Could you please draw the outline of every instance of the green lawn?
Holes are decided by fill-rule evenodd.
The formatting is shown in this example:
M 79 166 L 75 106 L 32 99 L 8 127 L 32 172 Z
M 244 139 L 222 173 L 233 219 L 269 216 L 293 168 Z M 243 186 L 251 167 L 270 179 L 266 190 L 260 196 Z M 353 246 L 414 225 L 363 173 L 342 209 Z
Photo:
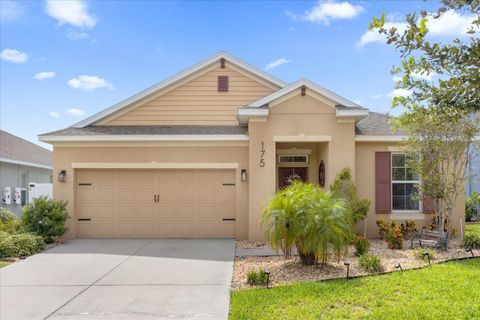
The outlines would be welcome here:
M 466 224 L 465 229 L 466 233 L 475 233 L 479 235 L 480 235 L 480 223 L 475 223 L 477 224 Z
M 298 284 L 267 289 L 250 289 L 232 292 L 230 319 L 389 319 L 480 319 L 480 259 L 472 260 L 435 265 L 428 268 L 349 280 L 339 280 L 324 282 Z
M 4 267 L 12 263 L 9 262 L 3 261 L 2 261 L 0 261 L 0 268 Z

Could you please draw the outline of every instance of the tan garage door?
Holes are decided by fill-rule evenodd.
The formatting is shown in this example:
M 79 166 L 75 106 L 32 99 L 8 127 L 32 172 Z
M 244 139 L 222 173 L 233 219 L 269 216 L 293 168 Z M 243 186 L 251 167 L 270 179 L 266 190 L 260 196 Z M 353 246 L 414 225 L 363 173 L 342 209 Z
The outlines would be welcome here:
M 92 170 L 83 169 L 78 171 L 77 202 L 77 237 L 222 237 L 235 238 L 235 171 L 230 170 Z

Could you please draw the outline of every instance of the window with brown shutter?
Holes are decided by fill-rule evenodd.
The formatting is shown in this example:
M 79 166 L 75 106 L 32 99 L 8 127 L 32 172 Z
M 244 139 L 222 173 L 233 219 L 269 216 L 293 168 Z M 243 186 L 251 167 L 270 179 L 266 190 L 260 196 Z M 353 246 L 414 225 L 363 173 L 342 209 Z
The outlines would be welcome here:
M 376 214 L 387 214 L 391 212 L 391 201 L 392 197 L 391 190 L 392 186 L 391 181 L 391 152 L 375 152 L 375 159 L 375 200 Z
M 229 81 L 228 76 L 218 76 L 218 92 L 228 92 L 229 86 Z

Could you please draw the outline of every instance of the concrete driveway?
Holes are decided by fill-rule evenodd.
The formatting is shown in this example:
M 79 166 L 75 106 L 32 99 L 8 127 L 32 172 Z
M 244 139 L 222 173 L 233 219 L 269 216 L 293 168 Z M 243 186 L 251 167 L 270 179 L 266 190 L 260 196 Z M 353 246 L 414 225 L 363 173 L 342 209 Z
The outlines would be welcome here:
M 90 239 L 71 241 L 1 269 L 0 270 L 0 320 L 74 319 L 228 319 L 230 286 L 235 248 L 234 240 L 224 239 Z

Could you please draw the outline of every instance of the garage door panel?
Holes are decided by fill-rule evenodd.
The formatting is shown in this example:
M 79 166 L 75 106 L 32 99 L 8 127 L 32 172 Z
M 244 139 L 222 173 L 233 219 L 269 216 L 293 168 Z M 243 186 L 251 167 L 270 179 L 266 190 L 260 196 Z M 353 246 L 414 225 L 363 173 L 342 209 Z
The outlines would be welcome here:
M 235 237 L 235 221 L 223 221 L 223 218 L 234 219 L 236 198 L 235 171 L 231 170 L 85 170 L 78 171 L 79 180 L 89 184 L 77 187 L 77 218 L 90 219 L 92 221 L 78 221 L 78 233 L 79 237 L 229 237 Z
M 112 187 L 110 187 L 100 186 L 96 188 L 97 200 L 98 201 L 113 201 L 115 200 L 116 188 Z
M 211 202 L 215 202 L 216 200 L 217 189 L 215 188 L 210 188 L 212 187 L 208 188 L 202 188 L 198 190 L 198 201 L 204 201 Z
M 176 200 L 182 202 L 195 201 L 195 192 L 196 190 L 192 188 L 187 188 L 180 190 L 181 189 L 176 190 Z
M 224 187 L 218 190 L 218 199 L 216 199 L 220 202 L 234 202 L 235 200 L 235 187 L 228 186 L 224 186 Z
M 79 189 L 78 196 L 79 194 L 79 201 L 84 202 L 92 201 L 96 201 L 97 199 L 97 194 L 95 188 L 89 187 L 80 186 Z

